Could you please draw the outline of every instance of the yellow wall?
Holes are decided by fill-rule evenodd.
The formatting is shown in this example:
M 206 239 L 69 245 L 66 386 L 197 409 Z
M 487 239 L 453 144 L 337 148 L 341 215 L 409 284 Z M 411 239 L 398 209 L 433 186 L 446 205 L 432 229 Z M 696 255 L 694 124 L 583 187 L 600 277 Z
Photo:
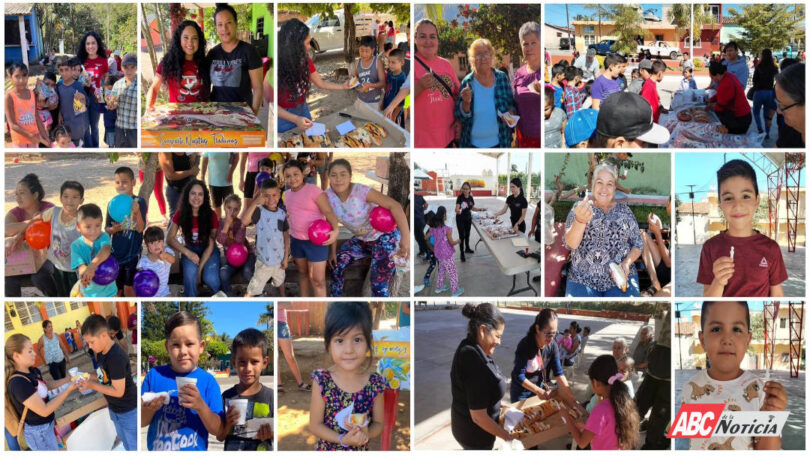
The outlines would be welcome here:
M 77 319 L 82 323 L 90 314 L 89 308 L 86 304 L 75 310 L 69 310 L 69 304 L 66 303 L 67 312 L 63 314 L 55 316 L 47 316 L 54 326 L 54 332 L 61 335 L 66 327 L 73 329 Z M 40 321 L 24 326 L 22 325 L 19 316 L 11 317 L 11 321 L 14 327 L 13 331 L 6 331 L 6 338 L 12 334 L 21 333 L 29 337 L 34 343 L 43 335 L 42 322 Z M 16 316 L 16 307 L 10 302 L 4 303 L 8 309 L 15 309 Z M 43 302 L 38 304 L 44 306 Z

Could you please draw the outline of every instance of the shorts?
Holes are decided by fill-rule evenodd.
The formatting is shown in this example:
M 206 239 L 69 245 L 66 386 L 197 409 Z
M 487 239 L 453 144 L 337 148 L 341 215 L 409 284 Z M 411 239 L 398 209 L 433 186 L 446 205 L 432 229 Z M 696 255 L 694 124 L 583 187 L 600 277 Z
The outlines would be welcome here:
M 223 204 L 225 197 L 226 197 L 233 193 L 233 185 L 223 187 L 215 186 L 210 186 L 211 197 L 213 201 L 213 207 L 221 207 Z
M 245 176 L 245 183 L 244 198 L 248 199 L 252 199 L 254 194 L 255 188 L 255 182 L 258 172 L 247 172 Z
M 119 290 L 123 290 L 123 286 L 133 286 L 134 276 L 137 271 L 137 258 L 129 263 L 125 264 L 119 264 L 119 272 L 116 278 L 116 284 Z
M 290 339 L 291 337 L 288 324 L 287 322 L 278 322 L 278 339 Z
M 279 287 L 284 283 L 285 275 L 285 271 L 281 266 L 281 265 L 269 266 L 257 259 L 255 265 L 254 274 L 249 283 L 247 290 L 247 294 L 254 296 L 259 296 L 263 294 L 265 286 L 269 280 L 272 287 Z
M 300 240 L 291 236 L 290 239 L 290 246 L 292 257 L 295 259 L 299 259 L 303 258 L 310 262 L 315 262 L 328 261 L 329 246 L 318 246 L 308 240 Z

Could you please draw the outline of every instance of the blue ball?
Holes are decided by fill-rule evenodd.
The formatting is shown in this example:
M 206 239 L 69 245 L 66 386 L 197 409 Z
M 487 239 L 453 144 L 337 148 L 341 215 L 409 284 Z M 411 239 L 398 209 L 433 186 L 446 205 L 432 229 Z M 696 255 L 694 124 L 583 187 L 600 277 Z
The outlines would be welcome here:
M 109 215 L 115 222 L 120 223 L 124 221 L 126 217 L 130 215 L 132 211 L 133 201 L 133 197 L 121 194 L 114 197 L 110 202 L 108 208 Z

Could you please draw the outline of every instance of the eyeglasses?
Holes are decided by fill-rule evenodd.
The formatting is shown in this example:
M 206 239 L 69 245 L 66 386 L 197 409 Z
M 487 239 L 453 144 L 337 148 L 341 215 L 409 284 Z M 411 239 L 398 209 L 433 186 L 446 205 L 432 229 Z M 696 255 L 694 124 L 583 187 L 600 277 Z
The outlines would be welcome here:
M 546 339 L 552 339 L 554 335 L 554 333 L 552 332 L 545 332 L 543 333 L 542 333 Z
M 798 105 L 801 105 L 801 103 L 794 103 L 787 106 L 782 106 L 782 104 L 778 101 L 776 102 L 778 110 L 778 111 L 783 113 L 788 110 Z
M 474 59 L 480 61 L 484 61 L 488 60 L 492 58 L 492 54 L 490 53 L 485 53 L 481 54 L 476 54 L 474 55 Z

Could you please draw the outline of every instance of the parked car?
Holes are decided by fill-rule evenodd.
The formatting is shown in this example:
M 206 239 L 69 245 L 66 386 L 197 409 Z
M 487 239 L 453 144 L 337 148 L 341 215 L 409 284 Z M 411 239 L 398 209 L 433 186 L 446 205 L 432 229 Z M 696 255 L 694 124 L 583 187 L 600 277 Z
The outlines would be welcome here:
M 562 37 L 564 38 L 560 38 L 560 42 L 559 46 L 560 50 L 569 50 L 575 48 L 576 39 L 574 38 Z
M 588 48 L 593 48 L 597 51 L 597 55 L 601 55 L 606 56 L 606 55 L 615 53 L 617 52 L 611 48 L 616 44 L 617 40 L 609 39 L 604 39 L 597 43 L 589 45 Z
M 648 45 L 639 45 L 637 48 L 637 53 L 642 54 L 649 50 L 650 54 L 659 58 L 666 57 L 675 60 L 682 54 L 681 50 L 677 47 L 670 46 L 666 41 L 655 41 Z
M 313 15 L 306 23 L 310 30 L 312 39 L 310 57 L 314 59 L 315 55 L 329 51 L 342 51 L 344 47 L 344 31 L 345 18 L 343 8 L 335 11 L 334 15 L 330 17 L 325 15 L 317 14 Z M 393 21 L 394 17 L 390 14 L 360 13 L 353 16 L 355 27 L 355 37 L 358 42 L 364 36 L 370 36 L 375 19 L 379 19 L 382 21 Z

